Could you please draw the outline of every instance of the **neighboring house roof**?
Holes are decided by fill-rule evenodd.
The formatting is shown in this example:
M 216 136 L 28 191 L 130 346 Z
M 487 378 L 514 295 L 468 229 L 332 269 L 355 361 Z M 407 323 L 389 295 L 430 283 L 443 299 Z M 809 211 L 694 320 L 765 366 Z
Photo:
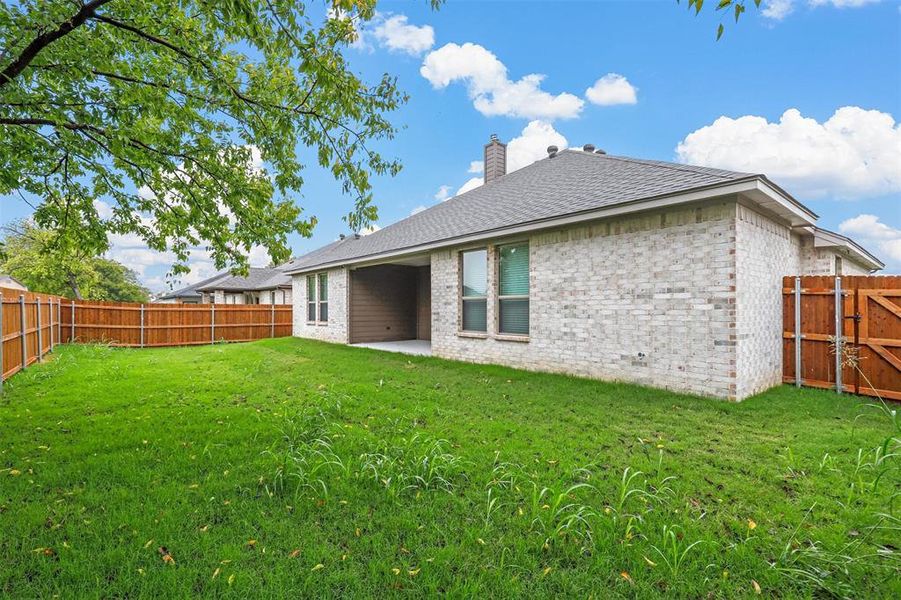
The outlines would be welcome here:
M 211 277 L 191 285 L 160 295 L 157 300 L 189 298 L 200 298 L 202 293 L 198 290 L 202 286 L 207 285 L 231 276 L 229 272 L 225 271 L 217 274 Z
M 230 275 L 221 280 L 217 280 L 208 284 L 196 286 L 199 291 L 212 291 L 216 290 L 233 291 L 250 291 L 272 289 L 282 287 L 287 287 L 291 285 L 291 278 L 284 272 L 285 264 L 278 267 L 250 268 L 247 276 L 235 275 Z
M 15 278 L 9 275 L 4 274 L 0 274 L 0 287 L 12 287 L 26 291 L 28 290 L 27 286 Z
M 761 175 L 657 161 L 636 159 L 567 149 L 553 157 L 546 158 L 365 236 L 348 236 L 295 260 L 288 273 L 300 273 L 316 269 L 433 249 L 458 243 L 552 226 L 558 223 L 583 221 L 647 208 L 651 202 L 671 204 L 741 192 L 753 194 L 762 205 L 783 215 L 794 225 L 811 225 L 818 216 Z

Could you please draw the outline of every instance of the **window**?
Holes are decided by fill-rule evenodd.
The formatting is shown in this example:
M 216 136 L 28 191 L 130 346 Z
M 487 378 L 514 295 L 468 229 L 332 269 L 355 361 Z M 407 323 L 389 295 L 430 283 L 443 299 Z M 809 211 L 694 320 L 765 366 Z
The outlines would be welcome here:
M 462 277 L 462 331 L 487 332 L 487 249 L 481 249 L 461 253 Z
M 307 275 L 306 279 L 307 289 L 307 322 L 312 323 L 327 323 L 328 319 L 328 274 L 324 272 L 313 275 Z M 275 292 L 273 292 L 273 300 L 275 297 Z
M 498 329 L 501 334 L 524 335 L 529 335 L 529 246 L 527 242 L 518 244 L 499 247 L 498 290 Z
M 328 322 L 328 277 L 327 273 L 320 273 L 318 276 L 319 298 L 319 322 Z
M 312 323 L 316 321 L 317 312 L 316 307 L 316 275 L 307 275 L 306 279 L 307 285 L 307 321 Z

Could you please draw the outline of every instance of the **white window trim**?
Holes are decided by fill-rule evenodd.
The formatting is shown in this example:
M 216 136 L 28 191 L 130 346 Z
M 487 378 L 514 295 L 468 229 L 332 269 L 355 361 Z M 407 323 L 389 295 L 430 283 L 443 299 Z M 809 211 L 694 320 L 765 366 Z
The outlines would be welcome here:
M 329 305 L 329 300 L 322 301 L 320 298 L 320 276 L 325 276 L 326 280 L 326 286 L 328 286 L 328 271 L 320 271 L 322 272 L 311 273 L 306 275 L 305 283 L 306 287 L 306 301 L 305 305 L 306 313 L 306 322 L 308 325 L 327 326 L 328 320 L 321 320 L 321 304 Z M 315 304 L 315 320 L 309 320 L 309 304 Z M 309 278 L 313 278 L 313 294 L 311 299 L 309 285 Z
M 487 310 L 489 302 L 490 286 L 490 278 L 488 277 L 490 266 L 490 252 L 488 246 L 482 247 L 468 248 L 458 253 L 459 268 L 458 297 L 459 295 L 458 314 L 458 324 L 457 331 L 465 337 L 487 337 L 489 328 L 486 320 L 485 330 L 474 330 L 464 329 L 463 306 L 465 300 L 484 300 Z M 463 296 L 464 284 L 464 254 L 472 252 L 478 252 L 485 251 L 486 271 L 486 294 L 477 296 Z
M 495 304 L 494 335 L 497 340 L 522 341 L 527 341 L 530 336 L 532 327 L 531 318 L 531 313 L 529 320 L 529 330 L 526 334 L 516 333 L 502 332 L 500 328 L 501 316 L 501 300 L 527 300 L 529 304 L 529 311 L 531 311 L 531 244 L 530 240 L 520 240 L 496 245 L 495 248 L 495 263 L 496 275 L 494 283 L 495 291 Z M 501 277 L 500 266 L 502 248 L 525 245 L 528 251 L 529 269 L 529 293 L 524 295 L 520 294 L 514 295 L 500 295 Z

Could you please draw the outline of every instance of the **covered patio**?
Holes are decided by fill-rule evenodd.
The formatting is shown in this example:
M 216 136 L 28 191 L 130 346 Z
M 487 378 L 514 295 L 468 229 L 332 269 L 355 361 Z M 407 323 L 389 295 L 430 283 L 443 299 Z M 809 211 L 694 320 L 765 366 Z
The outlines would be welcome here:
M 431 354 L 431 285 L 429 255 L 406 258 L 402 261 L 355 268 L 349 272 L 349 343 L 375 349 L 421 355 Z

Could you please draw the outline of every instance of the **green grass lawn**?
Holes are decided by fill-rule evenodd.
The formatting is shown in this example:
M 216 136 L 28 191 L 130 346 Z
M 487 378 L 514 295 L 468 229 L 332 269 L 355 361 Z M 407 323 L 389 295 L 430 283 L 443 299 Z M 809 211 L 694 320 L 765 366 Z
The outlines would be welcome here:
M 58 347 L 52 359 L 11 379 L 0 402 L 0 596 L 185 597 L 208 595 L 241 597 L 430 595 L 443 592 L 454 596 L 745 597 L 756 595 L 822 597 L 831 591 L 854 597 L 900 597 L 898 530 L 890 530 L 890 497 L 899 491 L 898 469 L 886 473 L 873 490 L 872 449 L 892 433 L 891 421 L 857 398 L 784 386 L 738 404 L 631 386 L 399 355 L 288 338 L 244 344 L 148 350 L 80 346 Z

